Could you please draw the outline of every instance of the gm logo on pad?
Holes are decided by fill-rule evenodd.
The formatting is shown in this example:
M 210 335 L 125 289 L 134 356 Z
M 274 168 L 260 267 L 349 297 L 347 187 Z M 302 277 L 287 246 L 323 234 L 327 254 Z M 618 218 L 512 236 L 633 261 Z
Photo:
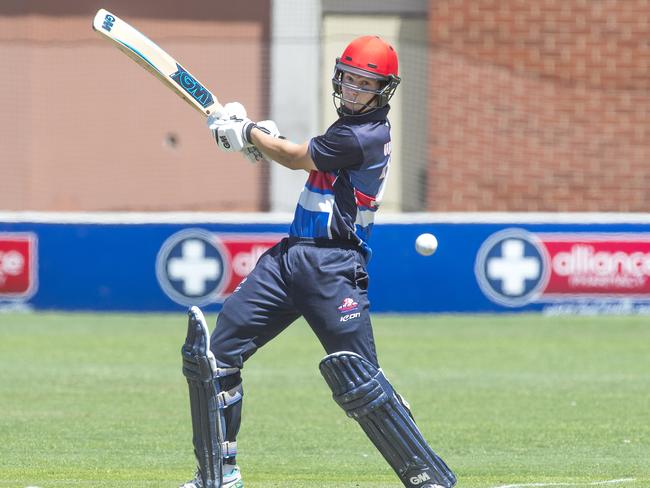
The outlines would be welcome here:
M 484 294 L 495 303 L 509 307 L 520 307 L 537 300 L 540 295 L 545 289 L 549 280 L 549 258 L 545 247 L 537 236 L 521 229 L 506 229 L 490 236 L 481 246 L 477 254 L 475 265 L 475 273 L 479 286 Z

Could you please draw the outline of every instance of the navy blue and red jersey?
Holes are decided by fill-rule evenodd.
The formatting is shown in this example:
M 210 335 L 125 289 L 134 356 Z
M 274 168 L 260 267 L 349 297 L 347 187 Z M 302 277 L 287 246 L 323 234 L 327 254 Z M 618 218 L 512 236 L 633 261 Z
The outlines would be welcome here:
M 289 234 L 293 237 L 345 241 L 370 251 L 367 244 L 373 226 L 375 214 L 380 204 L 389 168 L 391 147 L 390 125 L 387 119 L 389 105 L 365 115 L 343 116 L 330 126 L 324 134 L 311 139 L 309 146 L 310 154 L 318 170 L 311 171 L 299 199 Z

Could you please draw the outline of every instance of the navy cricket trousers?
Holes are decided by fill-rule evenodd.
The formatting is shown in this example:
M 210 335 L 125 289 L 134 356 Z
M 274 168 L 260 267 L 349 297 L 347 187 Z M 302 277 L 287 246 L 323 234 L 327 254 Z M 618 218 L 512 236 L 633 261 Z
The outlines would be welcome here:
M 261 256 L 254 269 L 225 302 L 212 335 L 210 347 L 220 367 L 242 368 L 245 361 L 261 347 L 275 337 L 300 316 L 305 318 L 328 354 L 340 351 L 355 352 L 378 366 L 367 296 L 368 277 L 364 255 L 354 246 L 331 247 L 335 243 L 318 243 L 308 240 L 286 238 Z

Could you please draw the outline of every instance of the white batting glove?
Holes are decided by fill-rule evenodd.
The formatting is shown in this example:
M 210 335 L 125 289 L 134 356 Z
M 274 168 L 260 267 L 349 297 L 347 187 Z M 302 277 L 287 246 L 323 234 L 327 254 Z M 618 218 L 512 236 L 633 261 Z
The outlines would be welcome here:
M 231 102 L 224 105 L 220 110 L 215 112 L 208 117 L 207 124 L 209 129 L 213 130 L 213 126 L 219 124 L 219 120 L 225 121 L 231 119 L 242 119 L 247 118 L 247 112 L 244 106 L 238 102 Z
M 249 162 L 254 163 L 267 160 L 258 148 L 249 141 L 251 129 L 256 127 L 274 137 L 281 137 L 275 121 L 267 120 L 254 124 L 247 116 L 247 112 L 244 106 L 238 102 L 232 102 L 223 106 L 222 109 L 214 113 L 208 117 L 207 125 L 212 132 L 218 146 L 223 150 L 229 152 L 234 152 L 241 151 L 244 156 Z
M 247 125 L 252 123 L 247 117 L 247 113 L 245 108 L 240 102 L 232 102 L 223 106 L 222 110 L 220 110 L 209 116 L 207 121 L 208 127 L 212 132 L 219 147 L 223 150 L 229 152 L 237 152 L 242 150 L 247 145 L 243 138 L 243 128 Z
M 276 123 L 272 120 L 265 120 L 255 123 L 256 127 L 262 131 L 274 137 L 278 138 L 282 138 L 282 137 Z
M 262 161 L 269 162 L 269 161 L 258 148 L 251 144 L 243 149 L 242 152 L 247 159 L 252 163 L 254 163 Z M 254 124 L 254 127 L 274 137 L 278 137 L 282 138 L 275 122 L 271 120 L 266 120 Z
M 225 121 L 227 122 L 221 124 L 213 131 L 218 145 L 222 150 L 230 152 L 238 152 L 243 150 L 249 143 L 245 138 L 245 133 L 246 127 L 254 123 L 248 118 Z
M 224 121 L 220 118 L 214 125 L 215 127 L 214 132 L 217 143 L 222 150 L 232 152 L 242 151 L 245 157 L 252 162 L 260 161 L 265 159 L 259 149 L 254 146 L 250 139 L 250 135 L 253 128 L 257 128 L 262 131 L 274 137 L 281 137 L 279 131 L 275 122 L 268 120 L 255 124 L 249 118 L 240 119 L 237 118 Z
M 257 147 L 253 145 L 250 145 L 244 148 L 242 151 L 243 156 L 251 163 L 255 163 L 266 160 L 263 155 Z

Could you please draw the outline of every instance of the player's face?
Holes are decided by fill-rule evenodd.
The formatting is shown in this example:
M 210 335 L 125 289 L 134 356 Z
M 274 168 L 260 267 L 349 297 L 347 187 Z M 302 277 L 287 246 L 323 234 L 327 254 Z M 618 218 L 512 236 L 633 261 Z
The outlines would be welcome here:
M 376 91 L 380 89 L 380 84 L 379 80 L 369 78 L 351 73 L 344 72 L 342 78 L 342 104 L 354 112 L 358 112 L 367 110 L 366 106 L 371 107 L 375 106 L 377 102 L 374 98 L 376 94 L 368 91 Z

